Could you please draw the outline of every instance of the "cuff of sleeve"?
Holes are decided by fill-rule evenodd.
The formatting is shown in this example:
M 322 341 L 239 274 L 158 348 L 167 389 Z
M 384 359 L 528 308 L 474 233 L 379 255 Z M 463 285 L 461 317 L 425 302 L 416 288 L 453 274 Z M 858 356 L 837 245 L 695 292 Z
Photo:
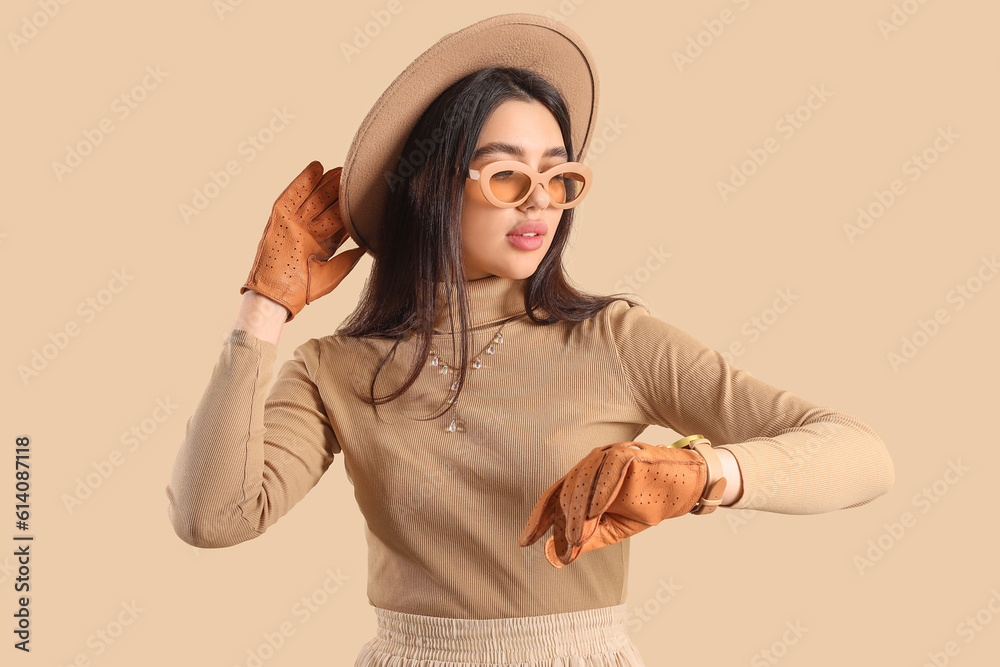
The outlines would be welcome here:
M 265 360 L 273 363 L 276 358 L 277 352 L 277 345 L 273 343 L 259 339 L 251 333 L 243 329 L 233 328 L 223 343 L 241 346 L 251 349 Z
M 740 444 L 717 445 L 715 449 L 726 449 L 732 453 L 740 469 L 741 481 L 743 489 L 740 498 L 732 504 L 724 506 L 727 509 L 745 509 L 750 505 L 757 480 L 758 473 L 755 466 L 752 454 L 747 448 Z

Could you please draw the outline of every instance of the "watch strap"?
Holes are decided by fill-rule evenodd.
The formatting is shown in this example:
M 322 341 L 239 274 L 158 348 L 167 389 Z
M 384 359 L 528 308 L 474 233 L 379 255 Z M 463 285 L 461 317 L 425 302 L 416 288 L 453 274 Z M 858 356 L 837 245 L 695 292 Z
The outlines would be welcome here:
M 721 504 L 722 497 L 726 487 L 727 481 L 724 474 L 721 460 L 709 441 L 701 435 L 692 435 L 681 439 L 670 445 L 670 447 L 694 449 L 705 459 L 708 473 L 705 489 L 697 505 L 690 512 L 697 515 L 709 514 L 715 511 Z

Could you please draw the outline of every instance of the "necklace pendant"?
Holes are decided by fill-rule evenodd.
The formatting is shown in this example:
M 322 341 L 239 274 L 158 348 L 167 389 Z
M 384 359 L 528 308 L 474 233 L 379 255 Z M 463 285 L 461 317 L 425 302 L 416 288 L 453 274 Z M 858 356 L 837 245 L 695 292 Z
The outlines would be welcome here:
M 503 343 L 502 329 L 504 325 L 502 324 L 489 345 L 472 361 L 471 368 L 480 369 L 483 365 L 483 353 L 494 355 L 498 350 L 498 346 Z M 445 375 L 456 371 L 440 358 L 435 350 L 431 349 L 429 353 L 432 366 L 439 368 L 440 373 Z M 444 429 L 447 433 L 466 432 L 465 422 L 457 416 L 457 410 L 455 408 L 451 421 Z M 450 384 L 451 394 L 448 398 L 449 404 L 453 406 L 457 404 L 459 380 L 455 380 Z

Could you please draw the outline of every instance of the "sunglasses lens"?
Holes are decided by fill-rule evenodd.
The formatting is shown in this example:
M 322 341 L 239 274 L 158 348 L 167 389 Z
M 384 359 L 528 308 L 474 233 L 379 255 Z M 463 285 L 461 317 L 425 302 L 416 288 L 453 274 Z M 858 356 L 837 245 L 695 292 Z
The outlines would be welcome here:
M 530 178 L 525 174 L 518 171 L 510 170 L 496 172 L 490 179 L 490 188 L 494 196 L 501 201 L 507 203 L 512 203 L 517 201 L 524 197 L 527 193 L 530 185 Z
M 586 180 L 582 174 L 570 170 L 552 178 L 549 183 L 548 189 L 551 197 L 557 202 L 562 204 L 574 202 L 583 191 Z

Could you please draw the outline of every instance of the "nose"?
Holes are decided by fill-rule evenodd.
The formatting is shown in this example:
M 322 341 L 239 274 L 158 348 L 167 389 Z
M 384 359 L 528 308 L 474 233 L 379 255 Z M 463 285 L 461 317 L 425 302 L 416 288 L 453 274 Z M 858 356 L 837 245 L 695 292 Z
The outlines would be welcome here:
M 536 206 L 539 210 L 543 210 L 549 206 L 551 199 L 546 188 L 540 183 L 537 183 L 532 192 L 520 208 L 529 209 Z

